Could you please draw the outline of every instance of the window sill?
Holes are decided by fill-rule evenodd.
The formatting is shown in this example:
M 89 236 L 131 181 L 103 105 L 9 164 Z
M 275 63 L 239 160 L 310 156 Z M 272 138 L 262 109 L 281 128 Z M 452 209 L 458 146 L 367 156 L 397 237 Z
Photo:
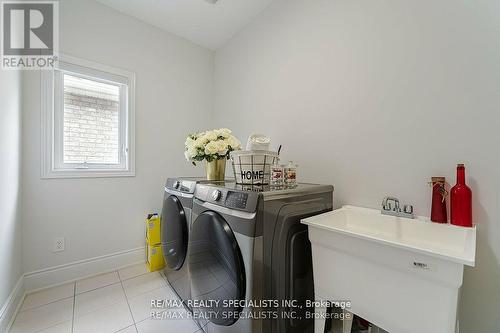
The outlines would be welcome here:
M 59 179 L 82 178 L 104 178 L 127 177 L 135 177 L 135 171 L 125 170 L 97 170 L 52 170 L 45 173 L 41 175 L 41 179 Z

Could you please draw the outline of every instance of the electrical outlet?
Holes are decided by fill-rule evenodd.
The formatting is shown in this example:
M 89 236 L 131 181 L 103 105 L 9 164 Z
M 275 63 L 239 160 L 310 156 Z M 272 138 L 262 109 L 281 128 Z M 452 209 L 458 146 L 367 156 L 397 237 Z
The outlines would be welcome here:
M 53 252 L 60 252 L 65 250 L 65 241 L 64 237 L 59 237 L 54 239 L 53 248 Z

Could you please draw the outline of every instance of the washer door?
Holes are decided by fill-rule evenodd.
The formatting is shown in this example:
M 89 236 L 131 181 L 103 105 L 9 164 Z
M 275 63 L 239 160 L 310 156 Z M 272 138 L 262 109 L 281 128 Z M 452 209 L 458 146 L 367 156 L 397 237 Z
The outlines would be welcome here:
M 174 270 L 179 270 L 182 266 L 186 258 L 188 242 L 188 231 L 186 215 L 181 203 L 179 199 L 174 195 L 170 195 L 165 197 L 163 204 L 162 214 L 161 233 L 162 249 L 164 258 L 168 268 Z
M 225 219 L 214 211 L 207 211 L 200 214 L 192 225 L 189 244 L 190 250 L 188 264 L 191 280 L 191 294 L 194 306 L 192 310 L 203 318 L 218 325 L 229 326 L 236 322 L 244 304 L 246 284 L 244 265 L 240 249 L 234 234 Z

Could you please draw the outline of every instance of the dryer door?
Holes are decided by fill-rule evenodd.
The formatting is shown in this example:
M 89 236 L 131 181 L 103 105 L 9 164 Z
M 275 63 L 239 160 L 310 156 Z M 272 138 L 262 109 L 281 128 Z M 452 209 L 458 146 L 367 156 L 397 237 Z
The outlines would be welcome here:
M 207 211 L 200 214 L 192 225 L 189 244 L 190 250 L 188 264 L 191 280 L 191 294 L 193 301 L 193 311 L 199 315 L 217 325 L 230 326 L 238 320 L 238 315 L 242 310 L 242 306 L 245 299 L 246 283 L 243 259 L 235 235 L 224 218 L 215 212 Z
M 167 267 L 172 270 L 179 270 L 182 266 L 186 258 L 188 242 L 188 229 L 186 215 L 181 203 L 179 199 L 174 195 L 170 195 L 165 197 L 163 204 L 162 214 L 161 233 L 162 248 L 163 254 Z

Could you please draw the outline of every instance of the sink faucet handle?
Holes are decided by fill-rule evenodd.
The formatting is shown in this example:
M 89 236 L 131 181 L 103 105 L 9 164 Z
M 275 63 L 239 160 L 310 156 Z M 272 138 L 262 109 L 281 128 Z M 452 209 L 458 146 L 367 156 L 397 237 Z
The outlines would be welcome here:
M 407 204 L 405 205 L 404 206 L 404 213 L 409 214 L 413 214 L 413 206 L 408 204 Z
M 382 202 L 382 206 L 383 210 L 390 211 L 400 212 L 400 206 L 399 199 L 390 196 L 386 196 L 383 200 Z M 390 209 L 392 208 L 390 201 L 394 202 L 394 209 Z

